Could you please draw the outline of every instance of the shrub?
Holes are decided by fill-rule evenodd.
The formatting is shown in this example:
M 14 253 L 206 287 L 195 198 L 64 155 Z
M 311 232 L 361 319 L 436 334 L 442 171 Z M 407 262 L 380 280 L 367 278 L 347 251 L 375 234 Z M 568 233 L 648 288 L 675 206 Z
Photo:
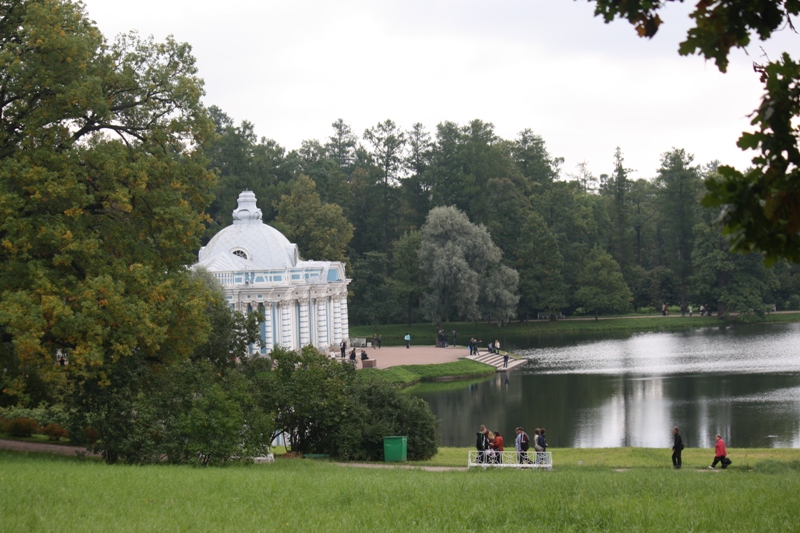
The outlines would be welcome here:
M 51 423 L 42 429 L 42 433 L 48 436 L 49 440 L 57 441 L 63 438 L 67 438 L 68 436 L 67 430 L 59 424 Z
M 33 418 L 14 418 L 7 425 L 8 433 L 13 436 L 18 437 L 30 437 L 33 433 L 37 433 L 39 429 L 38 423 Z
M 85 442 L 94 443 L 98 440 L 98 435 L 96 431 L 91 427 L 86 427 L 81 429 L 81 434 Z

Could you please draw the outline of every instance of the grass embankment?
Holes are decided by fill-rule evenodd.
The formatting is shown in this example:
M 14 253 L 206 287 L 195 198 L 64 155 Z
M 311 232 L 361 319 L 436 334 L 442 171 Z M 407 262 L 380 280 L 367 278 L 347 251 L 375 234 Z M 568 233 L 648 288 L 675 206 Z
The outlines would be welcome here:
M 684 317 L 671 315 L 666 317 L 660 315 L 642 316 L 601 317 L 598 321 L 584 317 L 564 319 L 555 321 L 531 321 L 527 323 L 514 322 L 503 327 L 493 324 L 465 322 L 444 323 L 443 328 L 450 333 L 454 329 L 457 333 L 457 344 L 463 347 L 471 336 L 483 341 L 482 346 L 494 339 L 535 337 L 542 335 L 569 333 L 593 333 L 639 331 L 666 331 L 718 326 L 727 324 L 748 323 L 785 323 L 800 322 L 800 312 L 770 314 L 762 320 L 753 318 L 751 322 L 741 320 L 735 317 L 725 320 L 721 320 L 715 317 L 688 316 Z M 410 333 L 413 345 L 435 345 L 436 330 L 434 326 L 426 323 L 411 325 L 383 325 L 376 328 L 369 326 L 351 326 L 349 331 L 352 337 L 364 337 L 371 339 L 373 333 L 381 333 L 384 345 L 402 345 L 405 334 Z
M 718 473 L 694 469 L 636 468 L 621 472 L 595 466 L 561 468 L 561 450 L 557 450 L 555 471 L 539 472 L 504 470 L 429 472 L 413 469 L 365 469 L 308 460 L 278 460 L 275 464 L 224 468 L 201 468 L 166 466 L 109 466 L 99 462 L 0 452 L 0 505 L 3 531 L 384 531 L 525 531 L 536 528 L 551 531 L 678 531 L 787 531 L 797 528 L 798 463 L 756 463 L 752 469 L 734 468 Z M 669 462 L 668 452 L 657 450 L 662 462 Z
M 465 380 L 492 375 L 496 374 L 496 368 L 490 365 L 466 359 L 458 361 L 438 364 L 420 365 L 405 365 L 392 367 L 385 369 L 364 369 L 359 372 L 366 376 L 374 377 L 405 386 L 426 382 Z

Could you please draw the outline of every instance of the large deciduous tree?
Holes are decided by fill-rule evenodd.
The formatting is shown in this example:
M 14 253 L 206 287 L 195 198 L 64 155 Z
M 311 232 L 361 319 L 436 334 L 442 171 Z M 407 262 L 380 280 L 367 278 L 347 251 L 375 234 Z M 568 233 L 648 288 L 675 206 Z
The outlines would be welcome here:
M 322 203 L 320 197 L 315 190 L 315 182 L 305 175 L 300 175 L 289 183 L 289 194 L 281 196 L 280 201 L 276 203 L 277 217 L 274 222 L 276 227 L 280 230 L 291 240 L 297 243 L 302 256 L 309 259 L 335 261 L 346 261 L 347 247 L 353 235 L 353 226 L 347 221 L 340 206 L 336 204 Z
M 508 320 L 518 300 L 517 296 L 518 274 L 501 263 L 502 252 L 493 242 L 485 226 L 472 224 L 464 213 L 452 206 L 432 208 L 421 231 L 422 240 L 419 252 L 420 265 L 428 282 L 429 290 L 424 297 L 424 312 L 433 321 L 448 320 L 456 316 L 474 320 L 481 318 Z
M 204 209 L 214 180 L 199 149 L 214 131 L 200 100 L 203 90 L 189 46 L 169 38 L 162 44 L 127 33 L 109 45 L 79 4 L 66 0 L 0 1 L 0 295 L 0 334 L 13 348 L 13 364 L 26 369 L 16 381 L 2 383 L 3 392 L 24 401 L 26 376 L 38 375 L 47 380 L 63 374 L 56 362 L 57 351 L 68 355 L 68 374 L 105 382 L 115 363 L 134 355 L 144 364 L 153 365 L 186 358 L 206 334 L 207 290 L 186 271 L 203 231 Z

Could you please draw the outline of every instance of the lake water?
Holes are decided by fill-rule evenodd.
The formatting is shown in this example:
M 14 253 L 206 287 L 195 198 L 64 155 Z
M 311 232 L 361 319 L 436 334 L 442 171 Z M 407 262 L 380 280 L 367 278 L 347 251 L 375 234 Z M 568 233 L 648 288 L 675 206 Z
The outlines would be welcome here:
M 439 432 L 443 446 L 472 446 L 480 423 L 501 432 L 509 442 L 517 425 L 532 433 L 535 427 L 546 427 L 549 445 L 567 447 L 671 447 L 671 427 L 679 425 L 685 444 L 690 447 L 713 447 L 715 433 L 721 433 L 730 447 L 800 447 L 800 324 L 758 325 L 696 329 L 691 331 L 580 336 L 570 335 L 505 340 L 502 345 L 529 359 L 530 363 L 507 376 L 501 374 L 481 382 L 423 386 L 413 392 L 427 401 L 441 421 Z

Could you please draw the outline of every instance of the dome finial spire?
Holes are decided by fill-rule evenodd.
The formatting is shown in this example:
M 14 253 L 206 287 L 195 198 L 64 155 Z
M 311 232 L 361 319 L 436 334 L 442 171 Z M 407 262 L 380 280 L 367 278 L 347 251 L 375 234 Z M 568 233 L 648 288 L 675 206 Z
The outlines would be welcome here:
M 255 194 L 251 191 L 245 190 L 238 196 L 238 207 L 232 213 L 234 225 L 243 224 L 260 224 L 262 219 L 262 211 L 257 207 Z

